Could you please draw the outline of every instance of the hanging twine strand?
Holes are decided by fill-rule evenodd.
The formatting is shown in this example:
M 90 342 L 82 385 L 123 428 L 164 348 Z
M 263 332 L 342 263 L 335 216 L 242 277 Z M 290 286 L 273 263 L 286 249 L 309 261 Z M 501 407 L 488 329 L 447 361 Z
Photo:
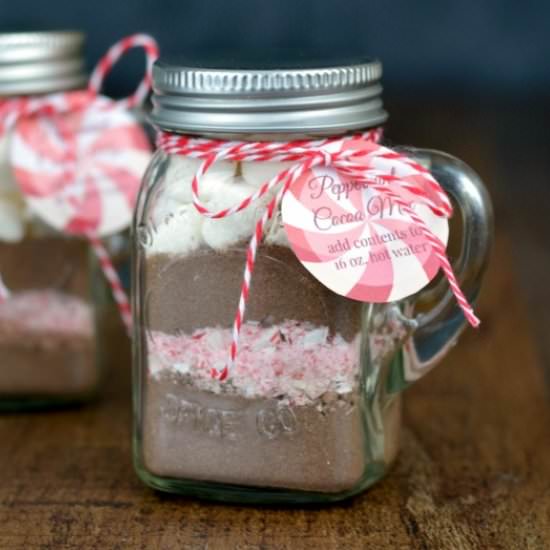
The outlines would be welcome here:
M 151 90 L 152 82 L 152 67 L 159 54 L 158 45 L 152 37 L 144 34 L 135 34 L 121 40 L 113 45 L 98 63 L 91 75 L 87 89 L 88 95 L 83 101 L 79 103 L 79 108 L 83 108 L 92 103 L 98 98 L 106 78 L 118 60 L 131 49 L 138 47 L 145 51 L 146 65 L 144 77 L 133 94 L 126 98 L 113 102 L 114 107 L 122 109 L 131 109 L 136 107 L 144 101 Z M 73 94 L 82 92 L 77 91 L 51 94 L 38 97 L 28 97 L 24 96 L 12 99 L 0 101 L 0 136 L 12 129 L 21 118 L 38 115 L 53 115 L 69 113 L 75 108 L 74 104 L 71 100 Z M 94 233 L 85 233 L 88 239 L 109 285 L 128 333 L 131 334 L 132 324 L 129 301 L 109 254 L 99 236 Z M 0 301 L 3 295 L 7 296 L 0 286 Z M 6 287 L 2 284 L 3 289 L 7 291 Z
M 240 333 L 244 318 L 257 251 L 266 227 L 288 189 L 305 173 L 317 166 L 331 167 L 344 177 L 360 182 L 367 182 L 369 187 L 384 194 L 396 202 L 420 229 L 432 248 L 454 295 L 468 322 L 475 327 L 479 325 L 479 321 L 459 285 L 446 253 L 444 244 L 436 237 L 411 207 L 411 201 L 404 198 L 404 191 L 414 194 L 416 202 L 426 205 L 438 216 L 451 217 L 452 207 L 447 195 L 428 170 L 412 159 L 377 144 L 381 137 L 381 129 L 376 129 L 357 135 L 319 140 L 302 140 L 287 142 L 248 142 L 212 140 L 160 132 L 158 136 L 158 146 L 167 153 L 191 157 L 202 161 L 192 181 L 193 204 L 201 215 L 214 219 L 225 218 L 245 209 L 275 189 L 281 187 L 269 201 L 256 225 L 248 246 L 241 290 L 234 322 L 228 364 L 221 369 L 212 368 L 211 376 L 222 381 L 229 377 L 237 356 Z M 211 166 L 222 160 L 237 162 L 290 162 L 295 163 L 261 185 L 257 191 L 239 203 L 219 211 L 212 211 L 200 200 L 200 180 Z M 387 171 L 373 168 L 372 161 L 376 158 L 398 161 L 407 164 L 414 177 L 403 178 Z M 349 148 L 343 147 L 353 139 L 354 146 Z M 356 144 L 362 142 L 364 147 Z
M 102 271 L 109 284 L 114 299 L 118 307 L 120 315 L 130 337 L 131 336 L 132 326 L 132 316 L 130 303 L 110 256 L 106 248 L 101 239 L 90 232 L 87 236 L 91 247 L 99 262 Z

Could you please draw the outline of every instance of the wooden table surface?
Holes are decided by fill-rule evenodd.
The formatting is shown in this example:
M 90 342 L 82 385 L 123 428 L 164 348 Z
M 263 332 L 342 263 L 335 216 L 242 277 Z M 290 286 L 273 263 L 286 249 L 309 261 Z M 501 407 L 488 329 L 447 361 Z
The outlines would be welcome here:
M 115 357 L 103 400 L 80 409 L 38 414 L 0 415 L 0 549 L 68 548 L 124 549 L 128 548 L 253 549 L 350 548 L 371 549 L 417 548 L 422 549 L 550 549 L 550 409 L 534 317 L 527 310 L 525 294 L 517 279 L 515 244 L 516 233 L 510 229 L 506 213 L 500 222 L 495 250 L 478 309 L 483 322 L 479 331 L 468 330 L 444 363 L 406 392 L 405 405 L 405 426 L 400 457 L 388 477 L 366 493 L 346 503 L 323 508 L 295 509 L 246 507 L 213 504 L 159 494 L 143 486 L 132 471 L 130 433 L 131 417 L 129 356 L 124 349 Z M 488 174 L 491 170 L 478 149 L 455 140 L 455 151 L 475 163 L 477 159 Z M 459 125 L 459 113 L 452 120 Z

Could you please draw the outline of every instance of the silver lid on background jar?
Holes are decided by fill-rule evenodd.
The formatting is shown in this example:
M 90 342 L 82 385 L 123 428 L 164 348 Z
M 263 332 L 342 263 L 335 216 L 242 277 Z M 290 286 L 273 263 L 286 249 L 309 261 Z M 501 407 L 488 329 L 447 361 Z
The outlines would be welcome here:
M 186 60 L 177 64 L 160 60 L 155 63 L 153 70 L 153 107 L 151 119 L 154 124 L 164 129 L 178 132 L 201 133 L 334 133 L 380 125 L 388 118 L 381 100 L 382 88 L 380 81 L 383 67 L 379 61 L 362 58 L 334 62 L 300 57 L 290 60 L 266 62 L 245 61 L 240 57 L 210 61 Z
M 0 96 L 29 95 L 47 93 L 78 88 L 84 86 L 87 79 L 83 54 L 84 37 L 82 33 L 74 31 L 47 31 L 45 32 L 24 32 L 0 33 Z

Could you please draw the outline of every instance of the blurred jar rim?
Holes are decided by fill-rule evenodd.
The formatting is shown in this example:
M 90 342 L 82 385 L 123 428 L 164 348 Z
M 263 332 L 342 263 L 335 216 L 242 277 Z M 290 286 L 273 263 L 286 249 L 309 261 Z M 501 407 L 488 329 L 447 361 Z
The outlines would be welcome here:
M 87 79 L 83 54 L 83 49 L 85 38 L 83 33 L 76 31 L 45 31 L 43 32 L 20 32 L 0 33 L 0 96 L 32 95 L 78 88 L 83 86 Z

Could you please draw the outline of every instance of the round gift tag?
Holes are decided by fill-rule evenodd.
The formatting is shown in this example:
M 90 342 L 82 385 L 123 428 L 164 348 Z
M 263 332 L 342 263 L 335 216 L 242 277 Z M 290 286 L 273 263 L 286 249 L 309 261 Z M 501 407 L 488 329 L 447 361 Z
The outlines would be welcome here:
M 334 169 L 318 167 L 302 175 L 287 191 L 282 202 L 282 217 L 292 249 L 309 272 L 335 293 L 363 302 L 387 302 L 399 300 L 415 293 L 427 285 L 439 270 L 440 262 L 419 226 L 413 222 L 403 207 L 367 182 L 344 179 Z M 415 201 L 415 193 L 399 187 L 398 183 L 388 183 L 412 208 L 445 247 L 448 236 L 448 218 L 434 214 L 428 206 Z M 382 171 L 403 178 L 411 178 L 411 166 L 404 162 L 392 159 L 391 166 L 384 166 Z M 388 159 L 381 159 L 381 163 L 388 163 Z
M 145 133 L 132 114 L 106 97 L 98 96 L 90 103 L 88 92 L 63 93 L 63 100 L 70 103 L 67 114 L 42 113 L 38 116 L 22 117 L 13 129 L 10 150 L 10 159 L 14 175 L 28 203 L 30 210 L 49 225 L 61 231 L 76 234 L 91 232 L 100 236 L 108 235 L 128 227 L 144 170 L 150 157 L 150 145 Z

